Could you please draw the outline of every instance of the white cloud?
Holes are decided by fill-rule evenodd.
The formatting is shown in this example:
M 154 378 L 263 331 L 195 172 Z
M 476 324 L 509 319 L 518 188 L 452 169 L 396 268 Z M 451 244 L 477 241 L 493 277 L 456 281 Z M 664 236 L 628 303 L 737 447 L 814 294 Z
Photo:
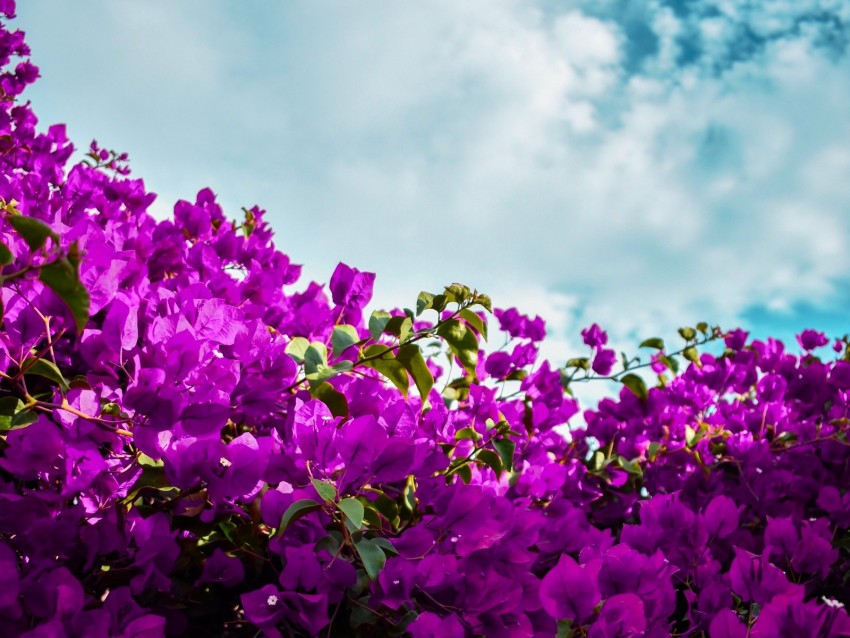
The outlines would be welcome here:
M 685 15 L 653 2 L 631 10 L 629 20 L 642 19 L 659 40 L 640 65 L 632 65 L 628 26 L 613 2 L 545 9 L 517 1 L 274 5 L 236 14 L 224 2 L 132 4 L 131 13 L 97 2 L 36 14 L 37 0 L 20 10 L 45 76 L 34 96 L 37 111 L 71 122 L 71 133 L 84 143 L 91 135 L 130 153 L 137 171 L 171 199 L 188 196 L 209 183 L 230 210 L 257 202 L 269 208 L 283 247 L 317 279 L 327 278 L 338 259 L 379 273 L 378 286 L 399 305 L 409 304 L 418 291 L 458 279 L 491 294 L 499 305 L 519 305 L 558 326 L 552 355 L 564 359 L 581 327 L 592 320 L 608 326 L 621 342 L 702 319 L 730 325 L 751 307 L 790 308 L 801 302 L 824 303 L 847 278 L 850 198 L 850 126 L 844 113 L 850 100 L 850 66 L 846 57 L 823 43 L 831 23 L 811 18 L 819 11 L 848 12 L 847 5 L 838 1 L 693 3 Z

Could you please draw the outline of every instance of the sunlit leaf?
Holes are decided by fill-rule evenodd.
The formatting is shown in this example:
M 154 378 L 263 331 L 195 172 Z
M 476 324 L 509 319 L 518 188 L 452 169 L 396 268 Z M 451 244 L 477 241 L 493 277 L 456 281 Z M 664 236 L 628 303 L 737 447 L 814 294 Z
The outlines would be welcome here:
M 343 324 L 334 327 L 331 338 L 332 348 L 334 356 L 339 356 L 348 348 L 360 341 L 360 338 L 355 327 L 347 324 Z
M 29 246 L 31 250 L 35 251 L 43 246 L 49 237 L 58 244 L 59 240 L 59 236 L 53 231 L 51 227 L 36 218 L 19 215 L 9 215 L 6 219 Z
M 358 529 L 362 526 L 364 517 L 364 506 L 359 500 L 352 498 L 345 498 L 340 500 L 337 506 L 345 515 L 348 520 Z
M 311 499 L 301 499 L 291 504 L 284 513 L 282 517 L 279 529 L 281 533 L 286 530 L 291 523 L 321 508 L 321 504 Z
M 628 374 L 620 379 L 623 384 L 641 400 L 646 400 L 648 396 L 648 391 L 644 380 L 639 376 L 635 374 Z
M 305 337 L 294 337 L 287 345 L 285 352 L 299 364 L 304 363 L 306 351 L 310 347 L 310 343 Z
M 311 482 L 319 495 L 327 502 L 333 502 L 337 495 L 337 491 L 334 485 L 329 482 L 313 478 Z

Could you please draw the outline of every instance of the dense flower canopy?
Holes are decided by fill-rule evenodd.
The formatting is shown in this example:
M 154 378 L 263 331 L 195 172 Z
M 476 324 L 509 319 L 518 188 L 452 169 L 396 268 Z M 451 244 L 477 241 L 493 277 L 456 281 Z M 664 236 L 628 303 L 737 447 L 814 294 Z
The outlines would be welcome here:
M 376 276 L 340 263 L 326 288 L 313 282 L 295 292 L 301 269 L 274 246 L 262 209 L 245 209 L 240 223 L 227 218 L 209 189 L 175 205 L 173 220 L 157 222 L 146 211 L 155 196 L 129 174 L 125 157 L 93 145 L 77 164 L 63 125 L 41 129 L 22 93 L 38 76 L 21 32 L 0 29 L 0 158 L 2 323 L 0 349 L 0 629 L 3 636 L 318 635 L 651 637 L 850 636 L 850 570 L 850 360 L 846 338 L 832 343 L 813 329 L 799 335 L 800 357 L 773 340 L 750 342 L 746 333 L 700 326 L 680 330 L 684 346 L 673 352 L 657 337 L 641 344 L 654 353 L 648 363 L 616 357 L 599 325 L 581 332 L 589 353 L 558 368 L 537 358 L 546 324 L 513 308 L 493 311 L 506 343 L 485 353 L 490 299 L 459 284 L 419 296 L 415 309 L 364 314 Z M 612 378 L 619 392 L 582 415 L 570 391 L 576 383 Z M 14 2 L 2 0 L 0 11 L 13 18 Z M 714 354 L 698 351 L 709 341 L 721 345 Z

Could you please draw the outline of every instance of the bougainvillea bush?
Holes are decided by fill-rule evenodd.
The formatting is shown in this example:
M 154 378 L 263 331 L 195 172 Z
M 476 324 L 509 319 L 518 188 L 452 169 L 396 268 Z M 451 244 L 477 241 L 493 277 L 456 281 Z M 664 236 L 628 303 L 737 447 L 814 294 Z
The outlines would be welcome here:
M 646 361 L 616 357 L 598 325 L 581 332 L 588 352 L 559 368 L 537 358 L 545 323 L 512 310 L 491 309 L 490 298 L 455 283 L 437 294 L 421 293 L 411 309 L 366 312 L 375 276 L 340 263 L 326 287 L 313 283 L 296 289 L 300 269 L 275 248 L 261 209 L 243 210 L 238 223 L 226 218 L 209 189 L 175 205 L 173 220 L 157 222 L 146 212 L 154 197 L 127 169 L 126 158 L 92 144 L 83 160 L 71 163 L 73 149 L 61 125 L 41 130 L 22 92 L 38 76 L 21 32 L 0 31 L 0 253 L 3 317 L 0 344 L 0 635 L 36 637 L 173 636 L 547 636 L 605 638 L 680 636 L 741 637 L 850 636 L 848 566 L 850 542 L 850 360 L 846 338 L 832 343 L 815 330 L 800 334 L 798 357 L 777 341 L 749 341 L 746 333 L 701 325 L 680 330 L 681 346 L 667 349 L 658 337 L 641 343 Z M 617 389 L 595 409 L 581 413 L 571 393 L 576 384 L 600 379 Z M 14 3 L 3 0 L 0 11 L 13 18 Z

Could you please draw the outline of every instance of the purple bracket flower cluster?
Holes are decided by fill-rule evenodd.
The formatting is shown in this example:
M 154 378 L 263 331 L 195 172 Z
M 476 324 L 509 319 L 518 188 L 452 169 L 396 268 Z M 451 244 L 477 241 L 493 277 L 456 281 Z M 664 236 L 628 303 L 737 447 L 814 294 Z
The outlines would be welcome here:
M 414 308 L 364 314 L 376 276 L 340 263 L 326 287 L 313 282 L 297 290 L 301 269 L 275 247 L 262 209 L 244 209 L 238 223 L 227 218 L 209 189 L 175 205 L 173 220 L 157 222 L 146 212 L 155 196 L 128 173 L 127 157 L 92 144 L 77 164 L 62 125 L 42 130 L 21 92 L 39 76 L 21 32 L 0 28 L 0 480 L 0 635 L 36 637 L 177 636 L 445 636 L 613 638 L 679 636 L 707 637 L 850 636 L 850 427 L 850 352 L 847 338 L 834 341 L 831 360 L 816 355 L 829 341 L 824 334 L 808 330 L 797 337 L 804 354 L 796 357 L 775 340 L 749 341 L 746 333 L 699 326 L 679 330 L 685 347 L 672 352 L 656 337 L 642 343 L 654 352 L 648 362 L 616 358 L 604 331 L 595 324 L 581 333 L 591 353 L 559 368 L 537 358 L 545 324 L 514 309 L 493 309 L 488 297 L 459 284 L 419 296 Z M 620 386 L 565 437 L 561 432 L 580 412 L 571 387 L 603 378 Z M 504 348 L 485 351 L 490 311 L 507 337 Z M 13 18 L 14 1 L 0 0 L 0 13 Z M 699 351 L 710 340 L 726 348 L 713 354 Z

